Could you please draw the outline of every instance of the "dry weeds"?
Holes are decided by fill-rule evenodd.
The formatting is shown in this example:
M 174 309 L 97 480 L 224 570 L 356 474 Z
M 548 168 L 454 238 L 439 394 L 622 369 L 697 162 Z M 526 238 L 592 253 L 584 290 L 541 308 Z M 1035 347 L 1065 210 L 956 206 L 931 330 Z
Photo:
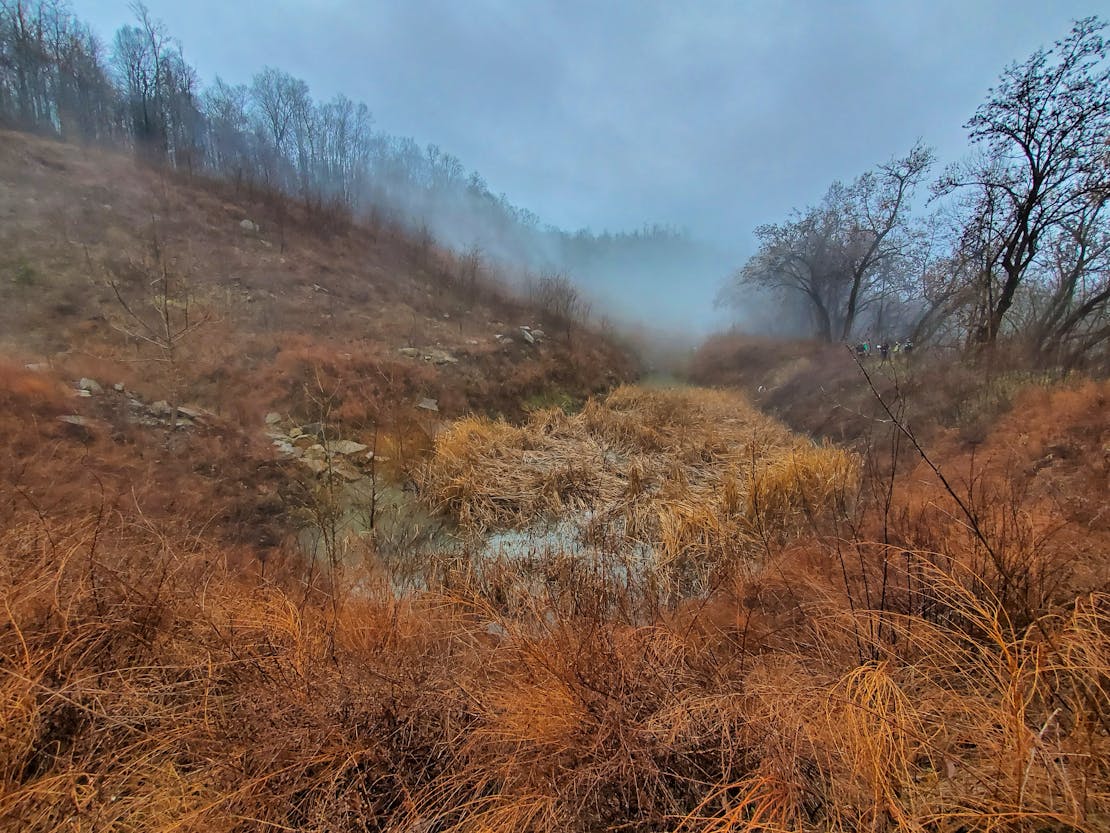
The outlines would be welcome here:
M 617 549 L 649 549 L 661 564 L 713 564 L 811 523 L 814 515 L 843 509 L 855 487 L 858 466 L 852 455 L 830 445 L 816 446 L 754 409 L 741 394 L 691 388 L 653 389 L 624 386 L 602 399 L 590 400 L 580 414 L 568 415 L 557 409 L 534 412 L 523 426 L 476 416 L 456 422 L 436 439 L 434 456 L 422 473 L 421 488 L 427 499 L 456 518 L 463 527 L 480 534 L 491 530 L 528 528 L 545 521 L 580 520 L 591 542 L 614 544 Z

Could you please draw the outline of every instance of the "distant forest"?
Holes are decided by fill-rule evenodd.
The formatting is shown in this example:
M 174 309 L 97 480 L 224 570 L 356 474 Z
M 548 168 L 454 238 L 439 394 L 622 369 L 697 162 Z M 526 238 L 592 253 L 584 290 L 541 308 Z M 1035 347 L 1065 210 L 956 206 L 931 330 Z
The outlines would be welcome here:
M 422 148 L 414 139 L 377 130 L 369 106 L 340 95 L 328 101 L 314 101 L 307 83 L 278 68 L 263 67 L 248 84 L 229 84 L 218 77 L 206 87 L 184 56 L 181 43 L 140 2 L 130 6 L 135 21 L 119 28 L 109 44 L 104 44 L 63 0 L 0 0 L 0 125 L 74 141 L 129 148 L 142 158 L 190 173 L 217 177 L 244 187 L 284 193 L 302 202 L 308 212 L 346 212 L 363 219 L 395 223 L 498 265 L 568 274 L 592 296 L 619 302 L 615 292 L 651 290 L 651 282 L 668 280 L 678 270 L 696 270 L 723 278 L 729 267 L 675 227 L 655 225 L 620 233 L 569 232 L 543 224 L 534 213 L 493 192 L 481 175 L 432 143 Z

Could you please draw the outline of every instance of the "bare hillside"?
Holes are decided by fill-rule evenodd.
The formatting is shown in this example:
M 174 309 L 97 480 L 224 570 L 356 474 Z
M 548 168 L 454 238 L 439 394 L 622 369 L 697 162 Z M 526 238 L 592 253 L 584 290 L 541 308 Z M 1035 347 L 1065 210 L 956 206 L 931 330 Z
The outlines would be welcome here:
M 306 208 L 275 196 L 141 166 L 130 157 L 6 132 L 0 138 L 0 346 L 31 363 L 48 362 L 65 373 L 122 382 L 157 399 L 167 396 L 163 344 L 150 342 L 145 326 L 164 330 L 159 279 L 168 278 L 171 325 L 188 330 L 175 346 L 181 397 L 245 421 L 258 420 L 271 408 L 297 408 L 303 384 L 321 372 L 341 399 L 358 378 L 381 396 L 436 399 L 445 413 L 476 410 L 517 414 L 526 398 L 553 395 L 577 397 L 608 387 L 631 372 L 630 362 L 617 348 L 591 331 L 513 297 L 481 264 L 462 261 L 423 235 L 414 237 L 386 224 L 354 224 L 339 212 Z

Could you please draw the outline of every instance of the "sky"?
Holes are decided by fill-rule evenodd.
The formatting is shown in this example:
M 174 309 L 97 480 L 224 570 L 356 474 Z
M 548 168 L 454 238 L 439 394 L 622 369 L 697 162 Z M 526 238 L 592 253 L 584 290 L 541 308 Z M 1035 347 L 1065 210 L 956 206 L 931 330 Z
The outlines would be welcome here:
M 751 253 L 753 228 L 818 200 L 831 181 L 850 178 L 924 140 L 944 163 L 955 161 L 967 152 L 964 124 L 1004 67 L 1065 35 L 1073 19 L 1093 14 L 1110 18 L 1110 0 L 701 0 L 454 0 L 146 0 L 154 17 L 163 19 L 204 81 L 246 82 L 262 66 L 274 65 L 306 80 L 318 100 L 340 92 L 369 104 L 378 129 L 437 145 L 483 175 L 492 189 L 563 229 L 621 230 L 653 223 L 672 224 L 742 255 Z M 130 15 L 125 0 L 74 0 L 72 8 L 106 40 Z

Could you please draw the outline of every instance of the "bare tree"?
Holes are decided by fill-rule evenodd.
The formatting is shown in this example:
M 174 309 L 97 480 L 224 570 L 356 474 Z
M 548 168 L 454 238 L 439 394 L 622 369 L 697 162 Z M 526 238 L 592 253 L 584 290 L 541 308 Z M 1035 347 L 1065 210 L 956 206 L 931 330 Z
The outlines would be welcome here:
M 115 315 L 108 315 L 112 326 L 128 337 L 155 349 L 154 360 L 162 365 L 166 376 L 170 423 L 171 429 L 176 428 L 181 391 L 183 342 L 211 320 L 207 310 L 197 310 L 187 278 L 174 267 L 159 236 L 156 224 L 152 222 L 149 248 L 144 258 L 106 265 L 106 282 L 116 304 Z
M 1078 215 L 1061 224 L 1044 246 L 1045 267 L 1037 280 L 1027 282 L 1030 316 L 1027 330 L 1033 347 L 1039 355 L 1053 358 L 1068 366 L 1076 364 L 1083 356 L 1110 341 L 1110 225 L 1107 221 L 1104 201 L 1092 204 Z
M 742 309 L 752 286 L 801 295 L 811 311 L 815 335 L 825 341 L 850 338 L 864 309 L 889 297 L 896 289 L 907 261 L 915 252 L 911 215 L 911 197 L 933 162 L 932 151 L 919 143 L 904 157 L 888 161 L 860 176 L 852 184 L 833 183 L 819 205 L 796 213 L 786 223 L 762 225 L 755 231 L 760 243 L 759 251 L 732 278 L 720 295 L 720 302 Z
M 558 273 L 541 275 L 530 287 L 531 300 L 545 317 L 560 325 L 568 339 L 573 327 L 586 321 L 590 312 L 590 305 L 570 278 L 564 274 Z
M 966 217 L 964 242 L 980 265 L 976 278 L 978 296 L 974 338 L 982 344 L 994 344 L 1026 278 L 1035 271 L 1043 248 L 1061 229 L 1078 228 L 1085 214 L 1106 201 L 1110 187 L 1110 169 L 1105 162 L 1110 132 L 1110 68 L 1107 64 L 1106 44 L 1100 33 L 1106 24 L 1093 17 L 1077 21 L 1068 36 L 1049 49 L 1040 49 L 1022 63 L 1009 66 L 967 125 L 972 143 L 983 152 L 974 160 L 950 168 L 935 187 L 938 195 L 964 189 L 974 195 Z

